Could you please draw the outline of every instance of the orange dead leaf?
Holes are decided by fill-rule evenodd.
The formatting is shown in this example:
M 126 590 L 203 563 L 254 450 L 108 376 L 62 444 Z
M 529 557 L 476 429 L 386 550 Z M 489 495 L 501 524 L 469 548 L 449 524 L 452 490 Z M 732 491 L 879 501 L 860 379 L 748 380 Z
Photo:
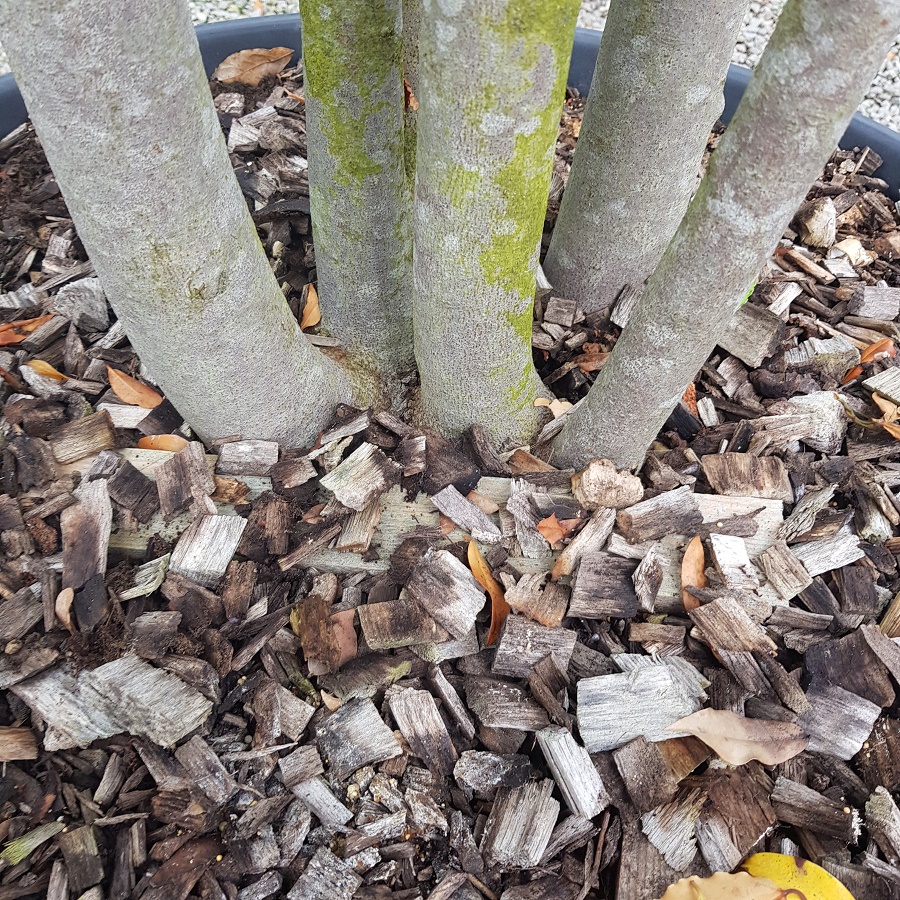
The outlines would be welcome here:
M 860 363 L 864 365 L 875 360 L 878 356 L 883 354 L 891 358 L 895 356 L 897 351 L 893 341 L 889 338 L 885 338 L 869 345 L 862 352 L 860 358 Z
M 67 381 L 67 376 L 61 373 L 48 363 L 39 359 L 35 359 L 24 364 L 32 369 L 40 375 L 60 382 Z
M 685 610 L 687 611 L 700 607 L 700 602 L 686 589 L 691 587 L 700 588 L 706 587 L 707 581 L 705 574 L 705 554 L 700 536 L 695 536 L 689 543 L 684 554 L 681 567 L 682 597 Z
M 842 384 L 846 384 L 854 380 L 864 373 L 863 367 L 859 365 L 850 368 L 842 380 Z
M 284 46 L 270 49 L 249 49 L 240 51 L 231 55 L 221 62 L 214 72 L 212 78 L 223 83 L 241 83 L 255 88 L 267 77 L 278 74 L 289 64 L 294 52 Z
M 549 544 L 554 545 L 558 543 L 565 537 L 566 533 L 560 524 L 555 513 L 548 517 L 538 522 L 536 527 L 540 534 L 547 540 Z
M 164 451 L 175 453 L 183 449 L 190 443 L 184 438 L 180 436 L 171 434 L 165 434 L 163 435 L 157 435 L 145 436 L 138 441 L 137 446 L 140 449 Z
M 304 290 L 305 296 L 305 302 L 300 324 L 301 330 L 313 327 L 319 324 L 321 320 L 321 315 L 318 296 L 315 288 L 312 284 L 308 284 Z
M 313 506 L 302 515 L 302 520 L 308 524 L 318 524 L 323 520 L 320 514 L 321 514 L 327 504 L 321 503 Z
M 163 402 L 163 398 L 159 393 L 130 376 L 107 365 L 107 372 L 111 388 L 114 392 L 124 403 L 147 409 L 152 409 L 158 406 Z
M 694 416 L 699 418 L 699 414 L 697 405 L 696 390 L 696 385 L 692 382 L 685 391 L 682 399 L 688 407 L 691 412 Z
M 407 79 L 404 78 L 404 95 L 405 107 L 410 109 L 414 112 L 418 110 L 419 104 Z
M 20 380 L 0 366 L 0 378 L 18 392 L 22 392 L 26 391 L 26 387 Z
M 76 630 L 72 618 L 72 609 L 74 601 L 74 592 L 72 588 L 68 587 L 59 592 L 55 600 L 55 613 L 57 618 L 60 622 L 70 633 L 74 634 Z
M 27 336 L 49 320 L 53 318 L 52 313 L 47 315 L 25 320 L 18 320 L 0 325 L 0 346 L 10 345 L 19 343 L 25 340 Z
M 585 374 L 600 370 L 604 366 L 611 353 L 598 350 L 600 349 L 590 350 L 585 349 L 590 345 L 585 344 L 583 348 L 586 351 L 576 357 L 572 360 L 578 367 L 581 372 Z M 598 349 L 600 345 L 591 345 Z
M 478 582 L 489 594 L 491 601 L 491 624 L 485 644 L 490 647 L 498 638 L 502 625 L 509 613 L 511 608 L 505 599 L 504 591 L 492 575 L 484 558 L 474 541 L 469 540 L 468 544 L 467 557 L 470 569 Z

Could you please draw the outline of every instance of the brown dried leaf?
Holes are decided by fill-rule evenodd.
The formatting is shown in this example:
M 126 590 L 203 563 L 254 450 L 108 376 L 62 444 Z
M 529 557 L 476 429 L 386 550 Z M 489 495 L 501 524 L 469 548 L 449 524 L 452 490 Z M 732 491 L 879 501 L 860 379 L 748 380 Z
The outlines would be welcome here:
M 168 434 L 146 436 L 140 439 L 137 444 L 138 449 L 157 450 L 171 452 L 178 452 L 186 447 L 189 442 L 184 438 L 178 435 Z
M 504 590 L 494 578 L 483 556 L 474 541 L 468 540 L 467 557 L 470 569 L 478 582 L 489 594 L 491 601 L 491 623 L 485 646 L 491 646 L 497 640 L 502 626 L 511 609 L 505 598 Z
M 700 536 L 695 536 L 688 545 L 685 551 L 681 568 L 682 596 L 684 607 L 686 611 L 700 607 L 700 602 L 686 589 L 690 587 L 705 588 L 707 584 L 705 573 L 705 553 Z
M 68 377 L 60 372 L 51 365 L 45 361 L 40 359 L 34 359 L 24 364 L 40 375 L 47 378 L 61 382 L 66 381 Z
M 680 880 L 670 886 L 660 900 L 787 900 L 786 896 L 774 882 L 764 878 L 757 878 L 744 872 L 732 874 L 718 872 L 707 878 L 701 878 L 695 875 Z
M 60 591 L 55 600 L 55 613 L 57 618 L 60 622 L 70 633 L 74 634 L 76 630 L 72 618 L 72 610 L 74 599 L 74 591 L 70 586 Z
M 111 388 L 114 392 L 124 403 L 147 409 L 152 409 L 160 405 L 163 401 L 163 397 L 154 390 L 136 379 L 107 365 L 107 372 Z
M 549 544 L 554 545 L 558 543 L 566 536 L 566 532 L 559 522 L 555 513 L 548 517 L 538 522 L 536 527 L 540 534 L 547 540 Z
M 270 49 L 248 49 L 232 54 L 220 63 L 213 73 L 212 78 L 223 83 L 241 83 L 253 87 L 258 86 L 264 78 L 279 74 L 288 64 L 294 53 L 290 48 L 277 47 Z
M 315 287 L 311 284 L 307 284 L 305 291 L 305 303 L 300 324 L 301 330 L 313 327 L 319 324 L 321 320 L 321 315 L 318 295 Z
M 882 421 L 888 423 L 895 423 L 900 415 L 900 410 L 897 405 L 884 396 L 877 392 L 873 392 L 872 397 L 873 401 L 883 413 Z
M 35 318 L 26 320 L 17 320 L 0 326 L 0 346 L 16 344 L 25 340 L 27 336 L 49 320 L 53 318 L 53 313 Z
M 731 711 L 706 708 L 679 720 L 668 728 L 674 732 L 686 732 L 700 739 L 730 765 L 741 765 L 756 759 L 766 765 L 776 765 L 791 759 L 806 748 L 809 738 L 798 725 L 789 722 L 746 718 Z

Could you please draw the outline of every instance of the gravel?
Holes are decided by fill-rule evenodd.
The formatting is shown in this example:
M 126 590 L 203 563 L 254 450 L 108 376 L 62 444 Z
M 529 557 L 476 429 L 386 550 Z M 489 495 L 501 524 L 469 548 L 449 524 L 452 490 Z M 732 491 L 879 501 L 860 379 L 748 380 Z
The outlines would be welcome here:
M 900 131 L 900 36 L 887 57 L 860 108 L 864 114 L 896 131 Z M 733 62 L 752 67 L 758 62 L 785 0 L 752 0 L 733 55 Z M 293 13 L 297 11 L 297 0 L 243 0 L 239 2 L 224 0 L 191 0 L 190 5 L 194 21 L 198 24 L 235 18 L 247 15 Z M 609 7 L 609 0 L 584 0 L 577 24 L 583 27 L 603 29 Z M 8 71 L 5 55 L 0 48 L 0 74 Z

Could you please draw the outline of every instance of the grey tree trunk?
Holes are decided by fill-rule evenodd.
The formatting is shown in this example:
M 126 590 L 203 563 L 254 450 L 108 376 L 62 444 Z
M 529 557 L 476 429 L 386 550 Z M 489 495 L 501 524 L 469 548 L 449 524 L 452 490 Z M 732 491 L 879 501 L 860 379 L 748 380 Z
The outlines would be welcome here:
M 570 414 L 553 450 L 553 460 L 580 465 L 595 457 L 607 457 L 621 467 L 638 467 L 654 437 L 714 347 L 842 133 L 887 52 L 900 24 L 900 0 L 859 0 L 850 6 L 841 0 L 789 0 L 744 97 L 677 232 L 645 288 L 619 341 L 584 402 Z
M 532 436 L 540 419 L 533 401 L 545 392 L 531 361 L 531 332 L 537 253 L 546 207 L 556 137 L 579 0 L 425 0 L 420 47 L 420 85 L 414 213 L 415 277 L 414 321 L 416 357 L 421 377 L 421 410 L 424 420 L 451 436 L 478 422 L 499 442 L 523 442 Z
M 700 164 L 711 127 L 723 110 L 723 81 L 747 4 L 746 0 L 666 0 L 613 0 L 600 46 L 592 86 L 568 182 L 543 269 L 556 290 L 588 311 L 605 311 L 625 284 L 639 288 L 653 271 L 675 231 L 698 184 Z
M 414 365 L 411 322 L 412 260 L 411 202 L 405 164 L 403 54 L 401 0 L 342 0 L 338 3 L 301 0 L 310 191 L 322 325 L 348 348 L 350 366 L 391 376 Z
M 313 441 L 336 400 L 346 397 L 347 383 L 339 369 L 310 346 L 299 330 L 267 262 L 245 202 L 234 177 L 212 101 L 186 3 L 136 0 L 124 4 L 107 0 L 0 0 L 0 32 L 19 86 L 77 230 L 114 309 L 141 358 L 177 408 L 198 433 L 206 439 L 234 434 L 278 440 L 292 446 Z

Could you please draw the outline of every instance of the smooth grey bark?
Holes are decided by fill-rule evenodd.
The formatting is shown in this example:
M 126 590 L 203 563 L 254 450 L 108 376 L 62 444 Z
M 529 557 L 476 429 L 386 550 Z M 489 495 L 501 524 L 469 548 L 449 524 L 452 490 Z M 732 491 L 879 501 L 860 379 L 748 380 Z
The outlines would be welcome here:
M 299 0 L 302 20 L 310 197 L 323 328 L 339 339 L 349 352 L 349 366 L 388 376 L 413 368 L 411 308 L 412 274 L 411 199 L 405 164 L 402 0 L 341 0 L 337 2 Z
M 495 441 L 520 443 L 532 437 L 540 418 L 533 401 L 545 392 L 531 360 L 531 334 L 537 252 L 544 219 L 559 119 L 579 0 L 424 0 L 420 50 L 420 85 L 414 213 L 414 328 L 416 356 L 421 378 L 421 418 L 451 436 L 476 423 L 483 424 Z
M 746 0 L 613 0 L 603 34 L 590 93 L 568 183 L 543 268 L 556 291 L 590 311 L 607 310 L 625 284 L 639 288 L 654 269 L 675 232 L 699 180 L 700 162 L 711 128 L 723 110 L 723 82 L 747 4 Z
M 647 284 L 621 337 L 584 402 L 569 415 L 552 451 L 554 461 L 581 466 L 593 457 L 608 457 L 620 467 L 638 467 L 653 439 L 714 347 L 738 306 L 747 296 L 763 264 L 834 147 L 887 52 L 900 24 L 900 0 L 858 0 L 851 7 L 841 0 L 789 0 L 744 97 L 677 232 Z
M 310 346 L 300 331 L 270 269 L 232 170 L 210 93 L 186 3 L 136 0 L 121 4 L 112 0 L 0 0 L 0 32 L 20 89 L 77 230 L 112 305 L 141 359 L 191 426 L 206 439 L 235 434 L 296 445 L 312 442 L 337 400 L 347 397 L 347 383 L 339 369 Z

